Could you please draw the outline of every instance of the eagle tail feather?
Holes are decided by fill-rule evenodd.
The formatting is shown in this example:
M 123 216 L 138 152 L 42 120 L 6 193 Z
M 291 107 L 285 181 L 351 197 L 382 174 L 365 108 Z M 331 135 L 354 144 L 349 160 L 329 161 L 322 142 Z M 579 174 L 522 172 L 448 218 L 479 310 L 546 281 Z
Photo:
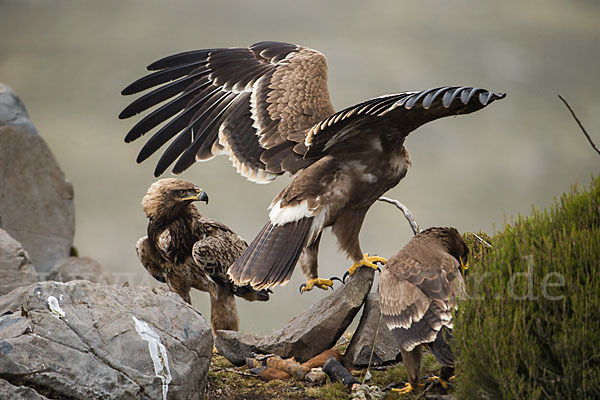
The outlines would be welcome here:
M 307 241 L 312 223 L 313 217 L 306 217 L 299 220 L 282 225 L 273 225 L 271 222 L 267 223 L 241 256 L 230 268 L 228 273 L 236 285 L 250 284 L 253 288 L 258 290 L 267 289 L 276 285 L 286 283 L 290 278 L 297 262 Z

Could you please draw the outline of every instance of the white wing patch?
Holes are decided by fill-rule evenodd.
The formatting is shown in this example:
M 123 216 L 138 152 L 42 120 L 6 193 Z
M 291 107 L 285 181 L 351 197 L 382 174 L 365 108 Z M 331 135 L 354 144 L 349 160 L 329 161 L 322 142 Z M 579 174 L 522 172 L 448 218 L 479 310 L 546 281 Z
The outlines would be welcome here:
M 303 200 L 297 205 L 281 207 L 281 200 L 280 200 L 270 207 L 269 217 L 272 224 L 276 226 L 280 226 L 292 222 L 298 221 L 303 218 L 308 217 L 314 217 L 314 210 L 309 209 L 307 200 Z

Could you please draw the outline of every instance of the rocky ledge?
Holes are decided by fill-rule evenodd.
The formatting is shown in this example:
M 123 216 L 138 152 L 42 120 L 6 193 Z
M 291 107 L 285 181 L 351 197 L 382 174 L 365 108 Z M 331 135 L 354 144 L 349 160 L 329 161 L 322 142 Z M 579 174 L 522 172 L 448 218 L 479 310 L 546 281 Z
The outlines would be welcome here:
M 208 370 L 213 347 L 211 328 L 201 315 L 174 293 L 147 288 L 122 288 L 81 281 L 62 283 L 49 281 L 22 287 L 0 298 L 0 381 L 0 398 L 14 398 L 17 389 L 28 396 L 36 394 L 43 398 L 88 399 L 94 398 L 113 399 L 129 398 L 144 399 L 175 398 L 180 399 L 200 399 L 205 391 Z

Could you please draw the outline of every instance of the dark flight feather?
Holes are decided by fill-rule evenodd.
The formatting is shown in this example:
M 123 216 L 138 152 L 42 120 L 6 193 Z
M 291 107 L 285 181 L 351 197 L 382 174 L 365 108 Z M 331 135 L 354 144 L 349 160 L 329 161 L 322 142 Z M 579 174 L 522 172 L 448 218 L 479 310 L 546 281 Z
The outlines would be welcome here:
M 247 48 L 218 48 L 186 52 L 166 57 L 151 64 L 148 69 L 154 71 L 124 89 L 126 95 L 150 90 L 123 110 L 121 116 L 126 117 L 149 110 L 147 115 L 126 134 L 126 141 L 132 141 L 157 128 L 140 152 L 137 161 L 143 161 L 153 154 L 162 151 L 155 170 L 157 177 L 171 166 L 174 173 L 182 173 L 196 161 L 207 160 L 218 154 L 227 154 L 240 174 L 256 182 L 265 183 L 286 172 L 293 175 L 293 180 L 272 203 L 280 202 L 281 209 L 269 215 L 270 223 L 282 238 L 291 234 L 284 228 L 306 218 L 320 223 L 311 228 L 311 236 L 318 237 L 324 228 L 331 227 L 342 248 L 355 263 L 362 258 L 358 235 L 365 215 L 375 200 L 401 181 L 412 163 L 403 142 L 406 136 L 421 125 L 439 118 L 475 112 L 506 95 L 479 88 L 446 86 L 419 91 L 398 93 L 367 100 L 338 112 L 332 106 L 327 85 L 327 63 L 324 55 L 312 49 L 291 44 L 274 42 L 259 42 Z M 234 281 L 269 287 L 287 280 L 305 245 L 306 226 L 291 228 L 300 236 L 286 249 L 273 240 L 251 247 L 230 271 Z M 317 250 L 302 258 L 306 275 L 317 276 Z M 424 280 L 421 289 L 441 297 L 448 293 L 436 281 Z M 265 250 L 272 251 L 282 268 L 265 261 Z
M 145 68 L 148 70 L 153 71 L 180 66 L 180 65 L 195 62 L 201 62 L 205 61 L 209 53 L 221 49 L 204 49 L 200 50 L 188 51 L 165 57 L 158 60 L 152 63 Z
M 300 93 L 291 98 L 284 95 L 287 85 L 293 86 L 309 78 L 311 67 L 302 74 L 295 73 L 296 63 L 303 68 L 312 63 L 317 72 L 326 67 L 322 55 L 312 50 L 284 43 L 262 42 L 247 48 L 222 48 L 187 52 L 163 58 L 149 66 L 148 70 L 157 71 L 139 79 L 124 89 L 123 94 L 132 94 L 147 90 L 152 90 L 133 102 L 120 113 L 120 118 L 128 118 L 164 101 L 168 102 L 148 115 L 132 128 L 125 138 L 127 142 L 135 140 L 173 116 L 173 120 L 160 128 L 158 136 L 153 136 L 150 143 L 143 147 L 138 157 L 141 162 L 156 152 L 172 138 L 181 135 L 176 146 L 170 145 L 160 159 L 155 172 L 160 174 L 179 157 L 183 157 L 182 161 L 175 164 L 173 171 L 178 174 L 190 166 L 193 158 L 200 160 L 211 158 L 214 143 L 218 141 L 219 128 L 231 117 L 248 119 L 251 128 L 235 134 L 233 157 L 251 169 L 245 173 L 249 179 L 265 180 L 265 164 L 259 160 L 264 149 L 261 140 L 269 147 L 287 140 L 280 136 L 284 131 L 276 128 L 285 118 L 287 127 L 297 126 L 303 130 L 333 112 L 324 81 L 311 92 Z M 216 91 L 240 97 L 253 93 L 257 96 L 256 117 L 250 113 L 234 114 L 236 107 L 224 107 L 219 123 L 207 124 L 206 132 L 201 131 L 190 141 L 188 128 L 194 124 L 197 117 L 204 118 L 208 116 L 200 111 L 205 107 L 206 95 Z M 301 107 L 307 114 L 299 119 L 295 117 L 286 118 L 296 112 L 303 101 L 310 101 L 311 107 Z M 283 71 L 289 76 L 281 86 L 275 82 L 274 74 Z M 186 92 L 193 90 L 196 94 L 198 85 L 203 87 L 198 95 L 188 96 Z M 303 157 L 289 150 L 287 157 L 297 158 Z M 277 111 L 267 111 L 269 104 L 277 105 Z M 284 60 L 291 54 L 297 54 L 298 59 Z M 324 98 L 312 98 L 317 93 L 326 93 Z M 263 138 L 263 130 L 268 136 Z
M 135 94 L 164 83 L 173 81 L 179 78 L 187 76 L 177 82 L 185 81 L 189 84 L 189 80 L 195 76 L 207 72 L 206 68 L 201 67 L 206 65 L 206 61 L 199 62 L 184 64 L 171 69 L 158 71 L 140 78 L 125 88 L 121 93 L 123 95 L 128 95 Z
M 306 242 L 313 218 L 305 218 L 294 223 L 281 226 L 275 226 L 270 223 L 266 224 L 235 265 L 243 267 L 239 270 L 230 269 L 229 273 L 240 277 L 239 284 L 251 284 L 256 290 L 267 289 L 275 284 L 284 283 L 290 279 L 296 263 Z M 251 268 L 243 268 L 249 265 Z

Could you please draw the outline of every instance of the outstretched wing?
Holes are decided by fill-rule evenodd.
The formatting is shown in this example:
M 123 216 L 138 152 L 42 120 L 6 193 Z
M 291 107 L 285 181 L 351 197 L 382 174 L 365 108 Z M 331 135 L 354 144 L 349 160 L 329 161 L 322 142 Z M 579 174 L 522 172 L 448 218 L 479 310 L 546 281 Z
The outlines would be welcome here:
M 149 273 L 157 280 L 162 283 L 166 283 L 166 280 L 163 273 L 164 273 L 163 267 L 161 265 L 160 261 L 153 257 L 153 253 L 150 249 L 150 245 L 147 236 L 144 236 L 137 241 L 136 246 L 136 251 L 139 259 L 142 264 Z
M 136 81 L 122 91 L 123 95 L 135 94 L 154 87 L 150 92 L 138 98 L 121 112 L 120 118 L 128 118 L 163 103 L 140 120 L 127 134 L 125 141 L 130 142 L 163 124 L 144 145 L 136 161 L 142 162 L 157 151 L 170 140 L 175 138 L 163 153 L 155 169 L 155 175 L 159 176 L 177 159 L 172 172 L 181 173 L 196 161 L 207 160 L 218 154 L 228 154 L 238 172 L 249 179 L 258 182 L 268 182 L 284 172 L 293 173 L 311 163 L 293 151 L 297 138 L 304 139 L 304 134 L 293 136 L 297 132 L 304 132 L 316 123 L 334 113 L 327 87 L 327 65 L 325 56 L 315 50 L 286 43 L 262 42 L 246 48 L 225 48 L 201 50 L 182 53 L 164 58 L 151 64 L 148 69 L 154 72 Z
M 494 101 L 505 97 L 504 93 L 490 92 L 484 89 L 468 87 L 440 87 L 417 92 L 407 92 L 383 96 L 369 100 L 337 112 L 316 124 L 306 133 L 303 150 L 298 145 L 295 149 L 306 157 L 313 157 L 318 156 L 325 152 L 333 153 L 342 146 L 347 146 L 353 137 L 363 141 L 365 133 L 369 131 L 384 135 L 390 139 L 394 138 L 399 139 L 405 136 L 418 127 L 434 120 L 444 117 L 470 113 L 480 110 Z
M 404 350 L 411 351 L 419 344 L 434 342 L 442 327 L 452 328 L 452 313 L 456 306 L 456 298 L 464 293 L 464 282 L 458 268 L 458 261 L 448 254 L 436 254 L 435 259 L 428 260 L 426 264 L 412 257 L 404 257 L 402 252 L 390 259 L 381 275 L 379 289 L 382 318 L 390 330 L 394 333 Z

